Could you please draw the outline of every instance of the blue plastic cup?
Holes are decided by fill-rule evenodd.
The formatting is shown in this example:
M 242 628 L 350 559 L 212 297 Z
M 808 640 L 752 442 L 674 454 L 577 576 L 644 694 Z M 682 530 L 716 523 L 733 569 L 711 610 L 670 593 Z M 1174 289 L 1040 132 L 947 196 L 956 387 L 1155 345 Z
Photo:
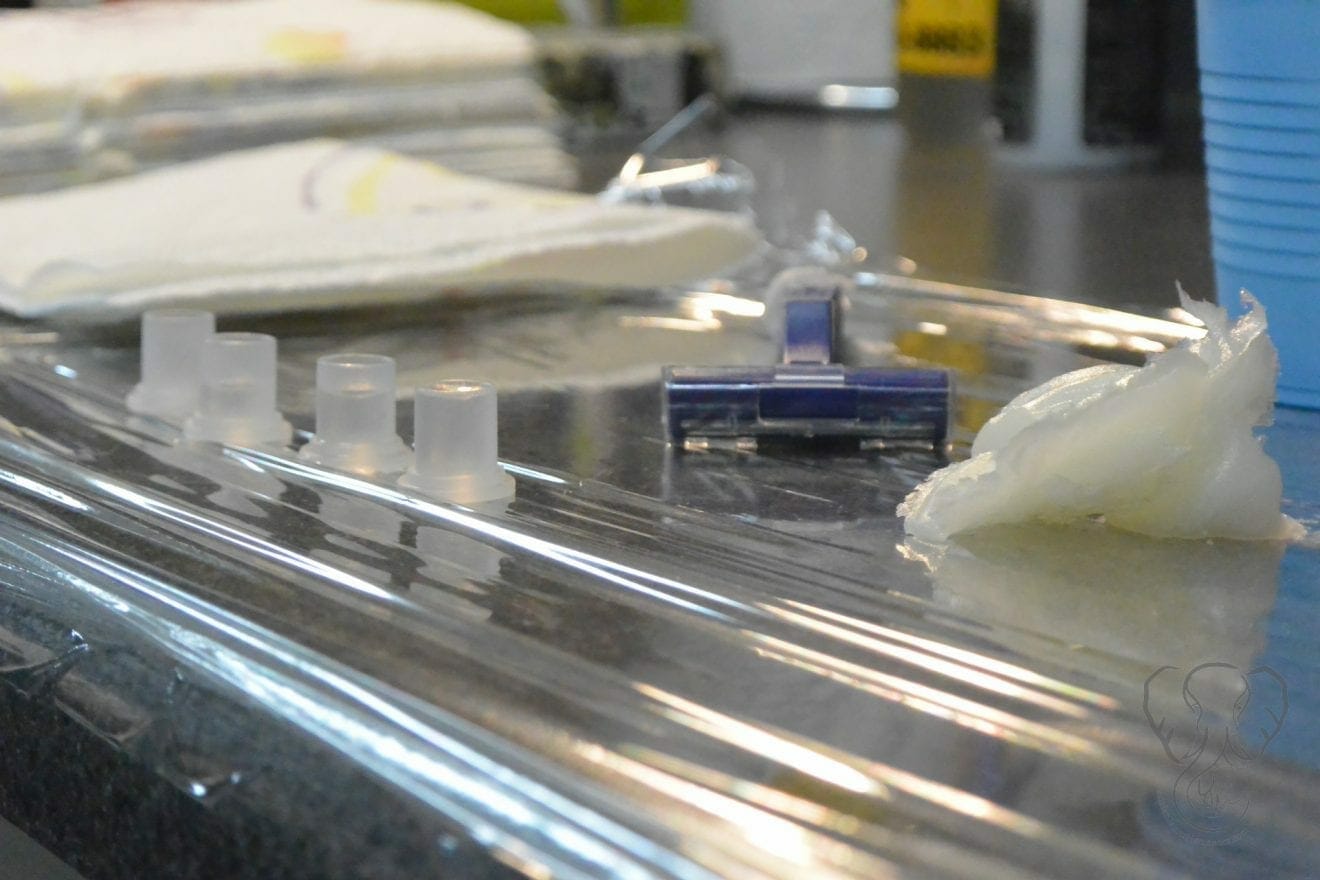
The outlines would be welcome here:
M 1212 234 L 1216 240 L 1232 245 L 1278 252 L 1305 257 L 1320 253 L 1320 229 L 1301 229 L 1272 226 L 1236 220 L 1216 215 L 1212 209 L 1211 216 Z
M 1289 104 L 1222 98 L 1202 95 L 1203 114 L 1206 121 L 1210 122 L 1294 131 L 1299 130 L 1320 131 L 1320 105 L 1301 106 Z
M 1267 307 L 1272 338 L 1280 354 L 1279 402 L 1320 409 L 1320 287 L 1320 0 L 1197 0 L 1198 49 L 1205 121 L 1207 182 L 1210 191 L 1212 248 L 1220 302 L 1235 314 L 1241 311 L 1239 291 L 1246 288 Z
M 1313 279 L 1299 279 L 1236 266 L 1220 260 L 1216 257 L 1217 292 L 1220 302 L 1237 307 L 1241 290 L 1246 289 L 1265 304 L 1269 314 L 1269 333 L 1280 354 L 1281 368 L 1278 383 L 1278 397 L 1280 404 L 1320 409 L 1320 388 L 1316 380 L 1320 373 L 1320 345 L 1316 344 L 1315 326 L 1308 321 L 1291 319 L 1295 316 L 1314 315 L 1320 295 L 1320 285 Z
M 1320 13 L 1314 0 L 1197 0 L 1199 65 L 1203 74 L 1271 78 L 1281 80 L 1320 80 L 1315 53 L 1320 43 Z
M 1258 245 L 1243 244 L 1213 235 L 1212 252 L 1217 268 L 1220 263 L 1240 269 L 1304 281 L 1320 278 L 1320 255 L 1304 254 L 1280 250 L 1269 246 L 1267 241 L 1261 241 Z M 1236 307 L 1236 294 L 1223 304 Z M 1271 318 L 1271 325 L 1286 316 Z M 1320 290 L 1320 279 L 1314 283 Z M 1214 223 L 1212 218 L 1212 236 Z
M 1263 75 L 1234 75 L 1208 72 L 1202 67 L 1201 78 L 1202 93 L 1214 98 L 1291 106 L 1307 109 L 1316 107 L 1314 85 L 1318 80 L 1313 75 L 1299 78 L 1279 78 Z M 1273 0 L 1261 0 L 1260 5 L 1270 4 Z M 1220 5 L 1231 5 L 1221 0 Z M 1246 3 L 1251 0 L 1239 0 Z
M 1260 151 L 1298 156 L 1320 156 L 1320 130 L 1270 128 L 1224 122 L 1206 119 L 1204 123 L 1204 138 L 1208 145 L 1235 150 Z
M 1306 182 L 1320 182 L 1320 155 L 1297 155 L 1259 150 L 1234 149 L 1207 143 L 1205 149 L 1207 169 L 1243 175 L 1258 176 L 1278 180 L 1286 180 Z
M 1211 185 L 1209 196 L 1211 217 L 1249 224 L 1290 229 L 1320 230 L 1320 213 L 1308 206 L 1301 206 L 1230 196 Z
M 1256 175 L 1247 175 L 1207 168 L 1208 185 L 1211 192 L 1236 198 L 1314 210 L 1320 215 L 1320 182 L 1312 182 L 1278 179 Z

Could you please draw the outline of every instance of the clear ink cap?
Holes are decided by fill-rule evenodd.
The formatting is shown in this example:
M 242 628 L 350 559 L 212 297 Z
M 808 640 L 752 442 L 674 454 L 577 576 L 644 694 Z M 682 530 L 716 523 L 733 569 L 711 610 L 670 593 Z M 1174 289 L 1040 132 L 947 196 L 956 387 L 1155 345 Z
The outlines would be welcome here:
M 202 382 L 202 351 L 208 340 L 214 335 L 215 320 L 212 312 L 187 309 L 150 310 L 142 316 L 140 345 L 141 371 L 140 381 L 128 394 L 126 402 L 130 411 L 155 416 L 170 421 L 181 422 L 197 409 Z
M 401 473 L 407 465 L 408 451 L 396 431 L 396 394 L 395 363 L 392 358 L 370 354 L 344 353 L 324 356 L 318 360 L 316 378 L 316 431 L 313 439 L 300 450 L 300 458 L 322 466 L 363 475 Z
M 288 444 L 292 434 L 291 427 L 276 407 L 277 343 L 273 336 L 253 333 L 217 333 L 208 340 L 202 350 L 202 381 L 197 409 L 184 425 L 187 439 L 242 445 Z
M 459 380 L 417 389 L 414 399 L 414 464 L 400 480 L 402 486 L 457 503 L 471 504 L 510 498 L 514 493 L 514 481 L 498 464 L 498 417 L 496 388 L 492 384 Z

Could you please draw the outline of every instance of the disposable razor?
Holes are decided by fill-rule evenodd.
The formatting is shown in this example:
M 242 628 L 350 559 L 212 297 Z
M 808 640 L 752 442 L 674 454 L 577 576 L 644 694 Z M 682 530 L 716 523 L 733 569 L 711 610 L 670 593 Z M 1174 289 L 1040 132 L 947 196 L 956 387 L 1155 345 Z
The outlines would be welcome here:
M 854 441 L 864 449 L 894 445 L 939 447 L 947 438 L 952 387 L 951 375 L 944 370 L 846 366 L 837 362 L 842 330 L 843 280 L 821 274 L 789 290 L 784 300 L 783 355 L 779 365 L 710 367 L 672 366 L 663 369 L 663 409 L 668 437 L 673 446 L 688 450 L 727 448 L 754 451 L 761 442 L 770 440 L 807 442 Z

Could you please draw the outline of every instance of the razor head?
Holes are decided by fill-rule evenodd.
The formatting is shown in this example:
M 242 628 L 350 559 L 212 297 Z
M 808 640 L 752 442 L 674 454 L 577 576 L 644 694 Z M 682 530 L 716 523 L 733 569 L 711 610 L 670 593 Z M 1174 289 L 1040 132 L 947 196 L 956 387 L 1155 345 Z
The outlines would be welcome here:
M 753 448 L 764 439 L 792 440 L 851 439 L 864 446 L 913 445 L 928 447 L 943 445 L 948 433 L 952 380 L 947 371 L 866 367 L 853 368 L 835 364 L 789 364 L 770 367 L 666 367 L 662 374 L 667 437 L 676 445 L 688 449 L 718 447 Z
M 773 281 L 767 299 L 784 302 L 782 364 L 763 367 L 667 367 L 662 373 L 666 432 L 672 444 L 687 449 L 729 448 L 753 450 L 764 440 L 812 442 L 816 447 L 827 441 L 850 441 L 865 447 L 899 445 L 942 446 L 948 433 L 952 378 L 944 370 L 849 367 L 839 364 L 846 279 L 815 267 L 787 269 Z

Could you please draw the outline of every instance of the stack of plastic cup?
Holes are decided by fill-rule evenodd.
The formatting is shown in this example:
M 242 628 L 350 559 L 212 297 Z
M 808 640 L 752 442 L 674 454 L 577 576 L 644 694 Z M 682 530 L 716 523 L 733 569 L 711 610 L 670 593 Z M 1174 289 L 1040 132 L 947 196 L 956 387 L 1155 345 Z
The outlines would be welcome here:
M 1235 313 L 1241 310 L 1239 291 L 1246 288 L 1266 306 L 1272 337 L 1280 353 L 1279 403 L 1320 409 L 1320 0 L 1197 0 L 1198 36 L 1213 250 L 1219 301 Z

